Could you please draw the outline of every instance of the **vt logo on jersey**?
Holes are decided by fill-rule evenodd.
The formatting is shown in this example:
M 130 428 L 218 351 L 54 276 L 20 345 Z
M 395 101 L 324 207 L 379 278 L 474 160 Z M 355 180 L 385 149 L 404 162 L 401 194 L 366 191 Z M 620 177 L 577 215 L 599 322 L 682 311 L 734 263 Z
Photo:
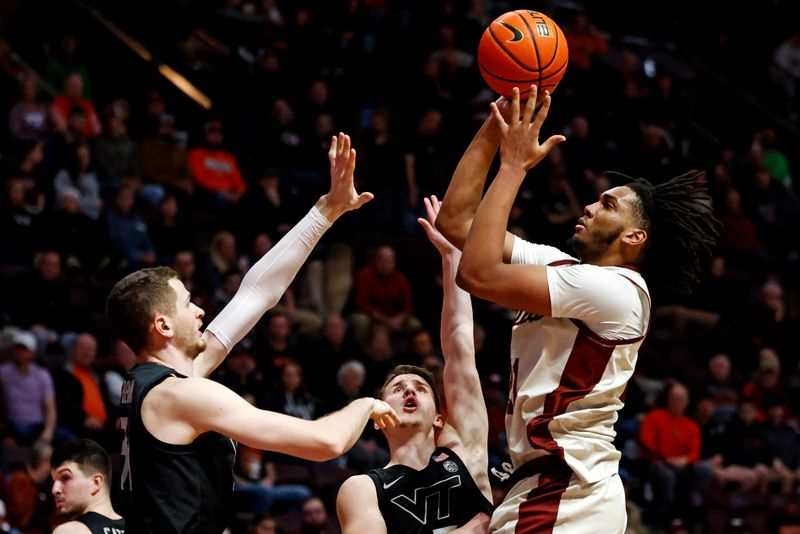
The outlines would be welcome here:
M 461 486 L 461 479 L 460 475 L 453 475 L 452 477 L 439 481 L 432 485 L 427 487 L 414 489 L 413 498 L 403 494 L 399 495 L 391 499 L 391 502 L 399 507 L 409 514 L 422 524 L 427 524 L 428 520 L 429 507 L 428 505 L 430 500 L 435 507 L 436 519 L 440 520 L 445 519 L 450 516 L 450 491 Z

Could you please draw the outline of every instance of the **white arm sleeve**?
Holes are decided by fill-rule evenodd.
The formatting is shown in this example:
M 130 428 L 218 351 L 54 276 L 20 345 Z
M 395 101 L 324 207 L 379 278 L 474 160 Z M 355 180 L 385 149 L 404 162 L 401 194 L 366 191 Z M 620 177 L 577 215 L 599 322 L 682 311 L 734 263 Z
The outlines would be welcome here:
M 531 243 L 515 235 L 511 258 L 511 264 L 524 264 L 547 265 L 555 261 L 566 260 L 573 260 L 577 263 L 576 259 L 556 248 L 551 246 Z
M 267 310 L 276 305 L 319 240 L 332 223 L 314 206 L 307 215 L 297 224 L 249 270 L 243 279 L 239 289 L 230 302 L 208 326 L 207 330 L 214 334 L 228 351 L 248 333 Z

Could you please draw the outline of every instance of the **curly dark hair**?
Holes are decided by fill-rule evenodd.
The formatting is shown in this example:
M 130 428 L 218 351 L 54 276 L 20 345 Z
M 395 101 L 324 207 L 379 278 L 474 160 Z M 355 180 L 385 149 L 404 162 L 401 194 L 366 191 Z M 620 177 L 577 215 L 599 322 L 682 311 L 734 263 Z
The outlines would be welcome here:
M 642 178 L 633 178 L 620 173 L 608 173 L 629 181 L 625 185 L 635 192 L 639 200 L 638 205 L 634 206 L 634 212 L 641 220 L 642 227 L 649 233 L 641 267 L 655 293 L 684 295 L 690 293 L 698 281 L 705 260 L 709 258 L 718 236 L 719 223 L 713 213 L 713 206 L 703 171 L 693 170 L 656 185 Z

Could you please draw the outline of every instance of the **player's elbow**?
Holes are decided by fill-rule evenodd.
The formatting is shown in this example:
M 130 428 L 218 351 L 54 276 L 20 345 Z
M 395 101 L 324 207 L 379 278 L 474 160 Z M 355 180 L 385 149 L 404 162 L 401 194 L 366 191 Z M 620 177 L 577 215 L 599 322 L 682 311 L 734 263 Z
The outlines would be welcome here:
M 457 216 L 451 216 L 441 210 L 435 221 L 435 228 L 452 244 L 456 247 L 461 250 L 466 240 L 469 231 L 470 221 L 458 220 Z
M 476 294 L 484 284 L 483 276 L 480 269 L 475 269 L 474 267 L 469 261 L 465 262 L 463 257 L 456 272 L 456 284 L 462 289 L 472 294 Z

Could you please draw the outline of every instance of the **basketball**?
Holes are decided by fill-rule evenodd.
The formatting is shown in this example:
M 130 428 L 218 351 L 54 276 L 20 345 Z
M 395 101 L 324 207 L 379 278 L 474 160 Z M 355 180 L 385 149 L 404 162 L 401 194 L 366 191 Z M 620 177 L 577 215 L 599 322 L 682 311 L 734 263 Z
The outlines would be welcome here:
M 540 96 L 547 90 L 552 93 L 564 75 L 568 62 L 568 46 L 561 28 L 551 19 L 540 12 L 528 10 L 516 10 L 504 14 L 495 19 L 486 29 L 480 41 L 478 51 L 478 62 L 481 75 L 492 90 L 506 97 L 512 96 L 513 87 L 518 86 L 522 100 L 527 98 L 532 84 L 538 86 Z

